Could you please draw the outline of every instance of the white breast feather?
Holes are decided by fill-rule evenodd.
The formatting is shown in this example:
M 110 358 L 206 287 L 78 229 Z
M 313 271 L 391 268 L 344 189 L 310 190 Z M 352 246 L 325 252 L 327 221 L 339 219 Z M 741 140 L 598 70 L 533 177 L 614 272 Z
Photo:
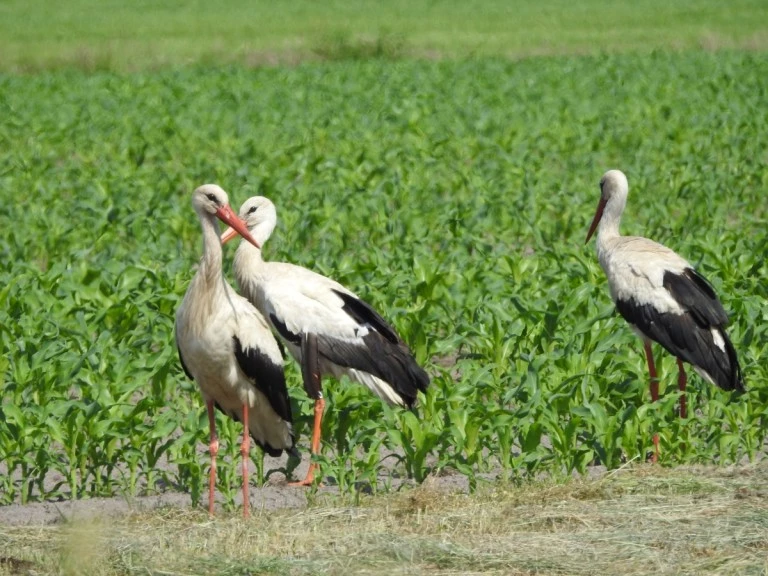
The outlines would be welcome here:
M 691 265 L 671 250 L 648 239 L 636 237 L 618 237 L 606 242 L 606 246 L 598 246 L 598 256 L 600 263 L 606 274 L 613 299 L 625 301 L 632 300 L 641 305 L 651 305 L 660 313 L 682 314 L 683 310 L 663 285 L 665 272 L 680 274 Z

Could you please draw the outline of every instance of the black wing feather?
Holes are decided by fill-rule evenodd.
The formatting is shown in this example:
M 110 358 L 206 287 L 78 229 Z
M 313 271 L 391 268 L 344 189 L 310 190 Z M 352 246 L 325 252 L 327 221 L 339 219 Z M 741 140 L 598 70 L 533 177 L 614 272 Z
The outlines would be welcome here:
M 177 343 L 177 350 L 180 362 L 184 372 L 189 379 L 194 380 L 194 378 L 187 367 L 184 361 L 181 351 L 181 350 Z
M 418 390 L 425 391 L 429 384 L 429 376 L 416 362 L 407 346 L 395 331 L 369 304 L 347 293 L 332 289 L 343 301 L 342 310 L 361 326 L 366 326 L 370 329 L 361 345 L 317 333 L 317 346 L 319 355 L 336 365 L 369 373 L 388 383 L 409 407 L 414 405 Z M 269 319 L 282 339 L 301 347 L 301 335 L 291 332 L 283 322 L 272 313 Z
M 356 322 L 371 329 L 360 344 L 318 334 L 318 353 L 336 365 L 369 373 L 389 384 L 408 406 L 413 406 L 416 400 L 418 391 L 426 391 L 429 384 L 429 376 L 416 362 L 409 348 L 391 326 L 367 303 L 351 295 L 334 289 L 333 292 L 341 298 L 344 304 L 342 309 Z
M 318 335 L 318 353 L 339 366 L 356 369 L 371 374 L 388 383 L 410 408 L 415 404 L 418 390 L 426 391 L 430 381 L 426 372 L 418 365 L 405 344 L 393 344 L 377 332 L 372 331 L 363 338 L 363 344 L 359 345 L 350 342 Z
M 390 342 L 394 344 L 401 344 L 402 340 L 392 327 L 391 327 L 381 315 L 366 302 L 358 298 L 347 293 L 332 289 L 333 292 L 343 300 L 344 304 L 342 308 L 348 315 L 358 323 L 362 325 L 368 325 L 379 333 Z
M 290 331 L 287 327 L 274 313 L 270 313 L 269 317 L 272 324 L 275 328 L 280 336 L 287 341 L 299 347 L 301 346 L 301 336 Z
M 275 412 L 285 421 L 291 423 L 292 417 L 290 403 L 284 373 L 283 366 L 276 364 L 266 355 L 257 349 L 251 348 L 243 348 L 237 336 L 233 336 L 236 360 L 243 371 L 250 379 L 254 385 L 267 399 Z
M 691 268 L 687 268 L 680 274 L 666 272 L 663 279 L 663 285 L 682 308 L 691 314 L 699 325 L 706 328 L 716 327 L 721 328 L 725 327 L 728 322 L 727 315 L 712 286 L 706 279 Z
M 661 313 L 651 304 L 641 304 L 633 299 L 617 300 L 616 305 L 619 312 L 628 322 L 634 325 L 647 337 L 659 343 L 670 353 L 707 373 L 718 386 L 726 390 L 745 390 L 736 352 L 724 328 L 727 323 L 727 316 L 711 286 L 704 278 L 691 269 L 686 269 L 683 274 L 665 273 L 663 284 L 684 310 L 683 314 Z M 724 352 L 715 343 L 712 329 L 718 332 L 724 343 Z

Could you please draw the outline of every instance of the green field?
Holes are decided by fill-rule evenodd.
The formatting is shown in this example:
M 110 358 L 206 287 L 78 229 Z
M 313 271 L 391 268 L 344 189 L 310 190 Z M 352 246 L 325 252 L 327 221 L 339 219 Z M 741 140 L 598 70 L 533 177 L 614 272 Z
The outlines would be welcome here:
M 534 55 L 583 54 L 664 48 L 712 50 L 726 48 L 761 50 L 768 48 L 768 5 L 762 0 L 733 0 L 726 3 L 715 0 L 640 0 L 635 2 L 544 0 L 534 2 L 521 0 L 391 0 L 384 2 L 368 0 L 313 2 L 309 0 L 293 0 L 276 3 L 264 0 L 132 2 L 73 0 L 52 7 L 44 0 L 5 0 L 0 3 L 0 70 L 36 70 L 61 66 L 95 69 L 141 70 L 173 64 L 237 62 L 252 65 L 291 63 L 308 60 L 379 57 L 456 57 L 497 55 L 516 58 Z
M 661 465 L 740 463 L 764 454 L 768 429 L 768 69 L 765 2 L 607 3 L 484 4 L 332 4 L 333 12 L 299 1 L 269 12 L 261 2 L 227 9 L 215 4 L 157 7 L 73 2 L 55 12 L 20 1 L 0 5 L 0 163 L 0 505 L 47 499 L 149 494 L 177 487 L 197 501 L 207 476 L 207 419 L 196 385 L 184 378 L 173 343 L 173 318 L 201 253 L 200 228 L 189 199 L 195 186 L 214 181 L 227 189 L 235 209 L 250 195 L 264 194 L 276 202 L 280 222 L 264 256 L 310 267 L 348 285 L 391 320 L 433 378 L 432 388 L 415 413 L 389 409 L 361 387 L 328 381 L 322 464 L 325 480 L 351 499 L 360 486 L 386 492 L 391 481 L 453 471 L 467 477 L 473 489 L 480 478 L 498 478 L 503 491 L 540 476 L 562 478 L 599 464 L 611 469 L 646 459 L 654 429 L 661 433 Z M 631 185 L 623 232 L 645 235 L 675 248 L 712 281 L 732 319 L 730 333 L 745 372 L 748 394 L 732 397 L 691 374 L 688 421 L 676 418 L 676 362 L 659 351 L 662 400 L 651 406 L 641 342 L 615 312 L 593 246 L 583 242 L 599 196 L 598 180 L 609 167 L 625 170 Z M 230 509 L 237 491 L 240 426 L 218 419 L 222 446 L 219 487 Z M 311 410 L 293 361 L 286 364 L 303 459 L 307 460 Z M 254 449 L 256 482 L 264 482 L 276 464 Z M 514 573 L 490 562 L 477 570 Z M 262 62 L 291 62 L 291 66 L 253 67 Z M 534 573 L 529 564 L 513 564 L 522 573 Z M 226 249 L 228 276 L 234 250 Z M 764 508 L 754 521 L 767 522 Z
M 664 462 L 735 461 L 761 452 L 766 434 L 766 170 L 768 109 L 764 105 L 768 61 L 755 55 L 690 53 L 461 62 L 354 62 L 259 70 L 201 68 L 126 76 L 69 72 L 4 78 L 3 229 L 2 314 L 4 415 L 0 438 L 9 468 L 23 471 L 24 485 L 4 475 L 2 501 L 27 499 L 48 470 L 57 470 L 68 480 L 54 493 L 106 494 L 157 481 L 156 459 L 166 455 L 175 464 L 172 482 L 197 487 L 203 472 L 195 447 L 204 442 L 208 427 L 195 385 L 184 378 L 173 344 L 173 317 L 200 253 L 200 228 L 190 205 L 190 191 L 201 182 L 216 181 L 229 190 L 235 204 L 258 192 L 275 199 L 282 223 L 267 248 L 268 258 L 297 262 L 338 278 L 386 313 L 433 376 L 433 388 L 417 416 L 387 409 L 361 387 L 331 385 L 325 438 L 339 453 L 326 467 L 344 486 L 382 472 L 379 449 L 405 451 L 398 471 L 420 479 L 432 469 L 455 468 L 470 476 L 500 465 L 508 475 L 581 470 L 596 460 L 610 467 L 645 456 L 653 427 L 661 430 Z M 674 361 L 663 357 L 665 397 L 657 406 L 647 406 L 647 377 L 639 341 L 615 313 L 592 247 L 583 242 L 598 195 L 597 181 L 605 168 L 617 166 L 628 172 L 632 188 L 625 229 L 671 243 L 713 280 L 734 320 L 732 330 L 751 392 L 738 400 L 696 379 L 692 388 L 693 418 L 682 424 L 674 415 Z M 298 429 L 304 441 L 309 407 L 295 365 L 288 363 L 289 382 L 299 408 Z M 238 427 L 221 422 L 234 454 Z M 66 457 L 50 455 L 51 441 Z M 116 475 L 117 462 L 130 469 Z

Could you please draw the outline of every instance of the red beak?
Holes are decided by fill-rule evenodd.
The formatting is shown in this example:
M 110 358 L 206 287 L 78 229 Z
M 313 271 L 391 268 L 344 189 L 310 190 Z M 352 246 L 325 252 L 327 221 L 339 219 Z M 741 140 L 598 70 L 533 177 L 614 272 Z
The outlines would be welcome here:
M 225 234 L 226 235 L 232 229 L 231 236 L 233 237 L 237 234 L 241 235 L 246 240 L 256 247 L 260 249 L 259 245 L 249 232 L 245 224 L 233 211 L 229 205 L 225 205 L 216 211 L 216 216 L 222 221 L 230 227 Z
M 603 214 L 604 209 L 606 204 L 606 199 L 601 198 L 599 203 L 595 214 L 589 229 L 588 234 L 586 238 L 585 244 L 588 243 L 593 234 L 596 229 Z
M 234 228 L 228 227 L 221 235 L 220 239 L 222 246 L 228 242 L 236 237 L 238 233 Z

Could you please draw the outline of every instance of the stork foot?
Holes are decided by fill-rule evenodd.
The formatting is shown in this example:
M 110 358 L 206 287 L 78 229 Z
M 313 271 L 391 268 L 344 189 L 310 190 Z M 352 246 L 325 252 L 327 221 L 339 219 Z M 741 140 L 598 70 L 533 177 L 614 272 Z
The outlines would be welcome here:
M 308 487 L 312 485 L 314 481 L 313 477 L 309 479 L 305 478 L 305 479 L 301 481 L 291 482 L 287 484 L 290 487 Z
M 302 481 L 288 483 L 288 486 L 293 487 L 306 487 L 314 485 L 314 474 L 317 466 L 314 462 L 310 466 L 306 476 Z M 322 484 L 319 485 L 322 487 Z
M 654 434 L 653 438 L 654 450 L 650 457 L 650 463 L 656 464 L 658 460 L 659 454 L 659 438 L 658 434 Z

